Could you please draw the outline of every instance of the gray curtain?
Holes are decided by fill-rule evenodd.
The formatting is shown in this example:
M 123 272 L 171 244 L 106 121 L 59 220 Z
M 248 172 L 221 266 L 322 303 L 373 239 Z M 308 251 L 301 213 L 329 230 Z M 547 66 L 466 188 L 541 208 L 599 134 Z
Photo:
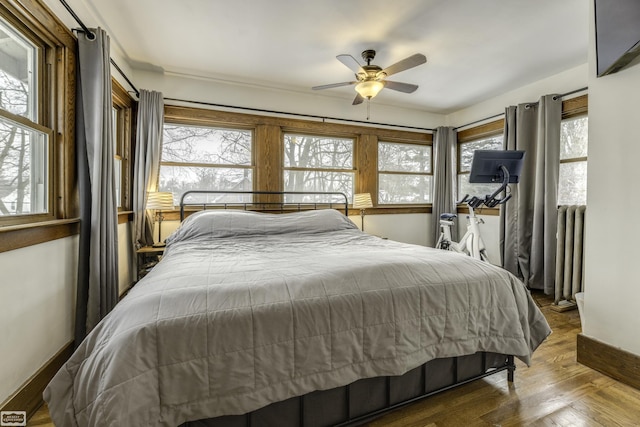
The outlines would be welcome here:
M 80 32 L 78 39 L 78 54 L 76 100 L 76 142 L 80 213 L 80 243 L 76 311 L 75 344 L 79 345 L 84 338 L 115 305 L 118 300 L 118 269 L 117 206 L 114 173 L 114 147 L 112 131 L 112 91 L 110 69 L 109 38 L 103 29 L 94 29 L 95 37 L 92 41 Z
M 132 207 L 134 214 L 135 233 L 133 233 L 134 245 L 135 249 L 153 244 L 153 220 L 145 208 L 149 191 L 157 191 L 162 142 L 162 136 L 164 117 L 164 105 L 162 92 L 150 91 L 142 89 L 140 92 L 138 108 L 133 189 Z
M 433 244 L 436 245 L 440 232 L 439 218 L 441 214 L 447 212 L 456 213 L 456 148 L 457 138 L 455 129 L 451 127 L 438 127 L 435 131 L 433 145 L 433 168 L 433 185 L 434 191 L 432 201 L 432 224 Z M 452 233 L 453 240 L 457 239 L 457 232 L 453 228 Z
M 553 293 L 555 274 L 555 259 L 557 220 L 557 194 L 559 171 L 560 131 L 562 104 L 560 97 L 556 95 L 542 96 L 538 103 L 522 104 L 506 108 L 504 140 L 506 149 L 526 150 L 524 163 L 519 184 L 511 185 L 512 199 L 505 204 L 501 210 L 500 250 L 503 267 L 521 278 L 529 288 L 543 290 L 548 294 Z

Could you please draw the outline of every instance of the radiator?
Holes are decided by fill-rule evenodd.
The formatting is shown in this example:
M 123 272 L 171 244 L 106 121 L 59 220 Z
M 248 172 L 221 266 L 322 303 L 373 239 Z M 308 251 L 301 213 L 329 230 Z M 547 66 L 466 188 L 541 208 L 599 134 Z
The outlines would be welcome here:
M 555 283 L 555 304 L 557 305 L 563 302 L 575 303 L 575 294 L 583 290 L 583 261 L 584 253 L 583 249 L 584 223 L 586 206 L 582 205 L 578 206 L 561 206 L 558 208 L 557 235 L 556 270 Z

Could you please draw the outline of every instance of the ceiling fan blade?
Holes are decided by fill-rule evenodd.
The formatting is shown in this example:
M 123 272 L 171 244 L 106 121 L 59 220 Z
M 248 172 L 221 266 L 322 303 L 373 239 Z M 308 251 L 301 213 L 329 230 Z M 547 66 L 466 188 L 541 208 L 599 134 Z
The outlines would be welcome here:
M 364 100 L 364 98 L 358 93 L 353 101 L 352 105 L 357 105 L 361 104 Z
M 385 81 L 385 88 L 388 88 L 397 91 L 405 93 L 412 93 L 416 90 L 417 90 L 419 86 L 417 85 L 405 83 L 390 81 L 386 80 L 388 81 Z
M 361 73 L 366 75 L 366 73 L 358 61 L 352 56 L 348 54 L 343 54 L 336 56 L 338 60 L 350 69 L 356 74 L 361 74 Z
M 314 90 L 319 90 L 332 88 L 346 86 L 358 83 L 357 81 L 353 81 L 349 82 L 345 82 L 315 86 L 311 88 Z
M 398 62 L 384 69 L 377 74 L 379 76 L 382 74 L 389 76 L 406 70 L 417 66 L 426 63 L 427 61 L 426 57 L 422 54 L 415 54 Z

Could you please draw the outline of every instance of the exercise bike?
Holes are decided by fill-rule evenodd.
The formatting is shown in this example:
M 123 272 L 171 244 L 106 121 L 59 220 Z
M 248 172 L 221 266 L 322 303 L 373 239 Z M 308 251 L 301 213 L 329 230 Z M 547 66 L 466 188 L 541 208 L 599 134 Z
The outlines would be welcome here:
M 466 195 L 457 204 L 467 203 L 469 210 L 467 218 L 467 230 L 463 237 L 457 242 L 452 240 L 451 228 L 455 225 L 456 213 L 444 213 L 440 215 L 440 235 L 435 248 L 461 253 L 483 261 L 489 262 L 486 247 L 481 235 L 479 225 L 485 222 L 475 215 L 475 210 L 483 205 L 493 207 L 506 203 L 511 197 L 510 193 L 501 198 L 497 197 L 507 189 L 508 184 L 518 182 L 524 156 L 524 151 L 475 150 L 473 159 L 469 183 L 493 183 L 502 181 L 501 186 L 491 194 L 482 198 Z
M 443 213 L 440 217 L 440 226 L 441 232 L 436 245 L 438 249 L 448 250 L 464 254 L 484 261 L 488 261 L 488 257 L 485 245 L 481 235 L 479 225 L 485 222 L 475 215 L 474 207 L 469 203 L 469 214 L 467 217 L 467 230 L 463 237 L 458 242 L 452 241 L 452 234 L 451 229 L 455 224 L 454 220 L 458 215 L 451 213 Z M 470 200 L 468 194 L 458 203 L 464 203 Z

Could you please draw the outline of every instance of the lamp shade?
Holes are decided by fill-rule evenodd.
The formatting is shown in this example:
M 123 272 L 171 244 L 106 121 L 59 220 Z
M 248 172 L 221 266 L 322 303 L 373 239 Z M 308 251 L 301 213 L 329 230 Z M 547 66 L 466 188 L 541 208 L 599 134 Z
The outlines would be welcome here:
M 369 208 L 373 207 L 372 201 L 370 193 L 362 193 L 358 194 L 355 194 L 354 199 L 353 208 L 356 209 L 362 209 Z
M 146 207 L 147 209 L 166 210 L 173 209 L 173 194 L 170 192 L 148 192 L 148 198 Z
M 367 81 L 363 81 L 359 83 L 355 86 L 355 91 L 359 93 L 362 97 L 370 99 L 376 96 L 384 87 L 384 83 L 380 81 L 372 80 Z

